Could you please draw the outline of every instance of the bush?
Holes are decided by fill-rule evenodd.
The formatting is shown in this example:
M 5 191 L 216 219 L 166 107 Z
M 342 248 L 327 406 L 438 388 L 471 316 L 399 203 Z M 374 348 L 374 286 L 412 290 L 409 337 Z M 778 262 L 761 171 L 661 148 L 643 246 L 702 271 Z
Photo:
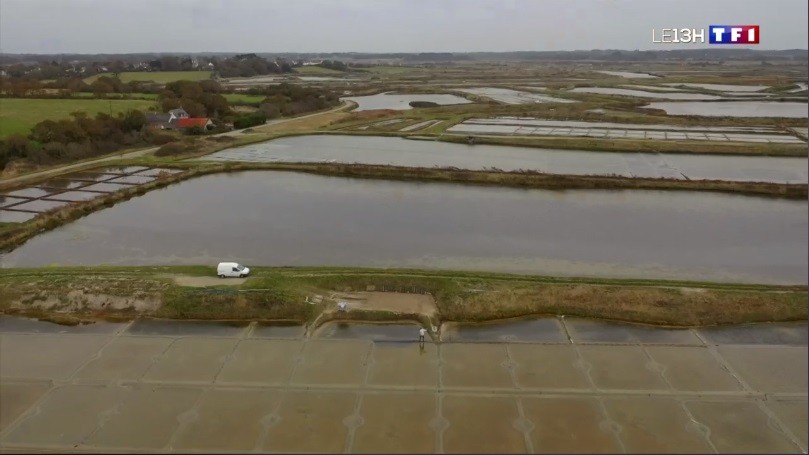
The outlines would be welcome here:
M 440 106 L 436 103 L 427 101 L 410 101 L 409 105 L 414 108 L 427 108 L 436 107 Z
M 188 152 L 190 148 L 189 146 L 178 141 L 175 141 L 162 146 L 155 152 L 155 156 L 170 156 L 179 155 Z
M 239 116 L 234 122 L 234 129 L 241 129 L 266 123 L 267 117 L 263 112 L 256 112 L 250 114 Z

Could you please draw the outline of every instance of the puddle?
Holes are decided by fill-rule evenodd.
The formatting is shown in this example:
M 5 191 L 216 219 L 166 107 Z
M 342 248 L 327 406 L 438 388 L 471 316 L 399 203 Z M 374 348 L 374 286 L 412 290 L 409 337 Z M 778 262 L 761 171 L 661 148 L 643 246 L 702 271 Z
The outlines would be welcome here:
M 253 338 L 302 338 L 305 333 L 305 327 L 296 322 L 287 322 L 260 323 L 255 326 L 250 336 Z
M 739 101 L 730 102 L 653 102 L 643 108 L 662 109 L 669 115 L 680 115 L 734 117 L 771 117 L 794 118 L 807 118 L 807 104 L 794 102 Z
M 110 167 L 105 169 L 97 170 L 93 170 L 96 172 L 100 172 L 122 174 L 126 174 L 133 173 L 149 169 L 148 167 L 142 166 L 124 166 L 122 167 Z
M 56 324 L 55 323 L 28 318 L 0 315 L 0 333 L 50 333 L 71 334 L 76 333 L 99 334 L 108 334 L 117 332 L 127 325 L 125 323 L 120 323 L 98 322 L 90 324 L 71 326 Z
M 385 341 L 389 342 L 393 341 L 408 342 L 406 341 L 418 342 L 420 325 L 415 323 L 401 324 L 378 324 L 353 322 L 331 321 L 318 328 L 313 335 L 313 338 L 328 339 L 359 339 L 375 341 Z
M 240 335 L 249 322 L 218 322 L 196 321 L 171 321 L 142 319 L 134 322 L 126 332 L 130 334 L 143 335 L 193 336 L 194 335 L 215 336 L 232 337 Z
M 576 343 L 588 342 L 595 343 L 621 343 L 670 344 L 701 344 L 700 340 L 689 329 L 676 329 L 635 324 L 574 318 L 566 318 L 565 323 L 572 340 Z
M 567 343 L 568 339 L 556 318 L 543 318 L 541 319 L 508 321 L 474 324 L 446 324 L 442 332 L 442 341 L 474 341 L 497 342 L 508 342 L 521 341 Z
M 415 101 L 423 101 L 432 102 L 441 105 L 468 104 L 472 102 L 464 98 L 455 95 L 447 94 L 394 94 L 385 93 L 376 95 L 340 98 L 343 100 L 349 100 L 359 104 L 355 111 L 376 110 L 380 109 L 403 110 L 408 110 L 413 108 L 408 103 Z
M 725 326 L 704 328 L 698 329 L 699 334 L 708 342 L 714 344 L 758 344 L 781 345 L 807 345 L 808 336 L 807 321 L 788 323 L 766 323 L 735 326 Z

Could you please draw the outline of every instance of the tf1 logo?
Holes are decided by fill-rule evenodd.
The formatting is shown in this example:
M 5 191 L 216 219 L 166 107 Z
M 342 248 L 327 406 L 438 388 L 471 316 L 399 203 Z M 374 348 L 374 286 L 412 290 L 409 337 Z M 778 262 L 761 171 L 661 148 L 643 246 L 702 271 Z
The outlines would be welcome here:
M 760 25 L 710 25 L 707 30 L 709 40 L 709 44 L 736 44 L 747 45 L 760 43 Z M 706 30 L 694 28 L 664 28 L 659 31 L 652 29 L 652 43 L 668 43 L 705 44 Z
M 708 29 L 709 39 L 709 44 L 759 44 L 760 34 L 760 27 L 757 25 L 710 25 Z

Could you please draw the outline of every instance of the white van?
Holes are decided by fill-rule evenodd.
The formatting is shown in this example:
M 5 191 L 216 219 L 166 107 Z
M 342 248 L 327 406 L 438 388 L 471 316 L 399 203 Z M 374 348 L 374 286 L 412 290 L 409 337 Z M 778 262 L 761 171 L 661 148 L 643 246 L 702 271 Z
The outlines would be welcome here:
M 240 277 L 240 278 L 248 276 L 250 272 L 250 269 L 244 266 L 234 262 L 220 262 L 217 267 L 217 274 L 220 278 L 231 277 Z

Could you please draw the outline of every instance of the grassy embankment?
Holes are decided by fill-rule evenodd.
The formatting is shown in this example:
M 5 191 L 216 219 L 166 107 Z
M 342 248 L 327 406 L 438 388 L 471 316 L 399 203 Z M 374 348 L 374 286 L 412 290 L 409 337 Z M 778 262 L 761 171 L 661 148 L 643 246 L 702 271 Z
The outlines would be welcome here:
M 68 118 L 72 112 L 86 112 L 90 117 L 100 112 L 116 114 L 136 109 L 143 111 L 147 111 L 155 107 L 155 101 L 143 99 L 47 99 L 21 98 L 0 98 L 0 137 L 5 137 L 12 134 L 27 134 L 38 123 L 45 120 L 56 120 Z
M 155 72 L 123 72 L 118 75 L 119 79 L 124 83 L 135 81 L 162 83 L 167 83 L 182 80 L 196 81 L 210 79 L 211 77 L 211 71 L 157 71 Z M 104 76 L 113 77 L 112 73 L 102 73 L 97 75 L 91 76 L 84 79 L 85 83 L 90 84 L 99 77 Z
M 593 279 L 437 271 L 340 268 L 253 268 L 255 274 L 240 286 L 187 287 L 176 284 L 172 277 L 182 275 L 214 277 L 211 267 L 186 266 L 181 267 L 92 267 L 21 269 L 5 269 L 0 274 L 0 311 L 10 314 L 21 314 L 75 323 L 83 319 L 125 319 L 143 316 L 177 319 L 235 320 L 294 320 L 311 323 L 330 304 L 328 293 L 335 291 L 382 290 L 431 294 L 435 298 L 440 321 L 482 321 L 532 315 L 563 315 L 677 326 L 693 326 L 765 321 L 806 320 L 806 286 L 770 286 L 650 280 Z M 411 315 L 377 313 L 366 315 L 371 319 L 409 319 Z M 323 303 L 312 305 L 305 300 L 316 295 L 326 296 Z

